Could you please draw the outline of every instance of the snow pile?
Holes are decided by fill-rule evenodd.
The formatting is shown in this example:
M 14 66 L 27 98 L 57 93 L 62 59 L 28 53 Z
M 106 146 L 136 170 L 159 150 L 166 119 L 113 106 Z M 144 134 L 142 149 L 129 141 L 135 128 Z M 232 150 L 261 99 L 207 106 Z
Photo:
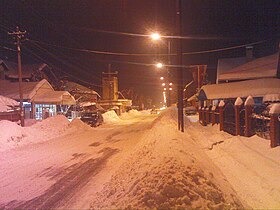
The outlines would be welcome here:
M 38 122 L 30 127 L 29 126 L 30 130 L 33 129 L 37 131 L 35 132 L 40 132 L 40 134 L 39 138 L 49 138 L 47 139 L 53 138 L 59 135 L 66 130 L 69 123 L 68 119 L 65 116 L 61 115 L 57 115 L 53 117 L 50 117 L 40 122 Z
M 18 102 L 12 99 L 5 97 L 1 95 L 0 96 L 0 112 L 6 112 L 11 109 L 11 106 L 18 106 L 19 104 Z
M 145 114 L 150 114 L 152 109 L 147 109 L 149 110 L 143 110 L 139 111 L 140 113 Z
M 136 110 L 132 109 L 133 110 L 130 110 L 127 112 L 121 114 L 120 118 L 124 120 L 126 120 L 134 118 L 142 115 L 143 113 L 140 112 Z
M 25 135 L 24 132 L 24 128 L 23 128 L 17 124 L 17 123 L 5 120 L 1 120 L 0 123 L 0 148 L 5 142 L 10 142 L 14 141 L 17 142 L 21 140 Z
M 120 120 L 119 116 L 118 116 L 114 110 L 110 110 L 112 111 L 108 111 L 103 114 L 102 114 L 104 122 L 105 123 L 116 122 Z
M 1 151 L 20 146 L 32 143 L 37 143 L 45 141 L 59 136 L 65 134 L 73 132 L 77 130 L 84 130 L 88 129 L 88 126 L 79 120 L 75 120 L 70 124 L 68 120 L 65 116 L 61 115 L 56 115 L 58 116 L 51 117 L 32 125 L 28 127 L 22 127 L 13 122 L 8 121 L 4 120 L 0 121 L 0 149 Z
M 280 189 L 280 185 L 278 177 L 280 173 L 280 156 L 279 158 L 280 147 L 270 148 L 270 142 L 255 135 L 249 138 L 240 136 L 233 136 L 225 132 L 219 131 L 219 125 L 201 127 L 201 125 L 197 123 L 186 128 L 186 133 L 190 135 L 195 141 L 206 153 L 205 159 L 210 158 L 218 166 L 239 196 L 253 209 L 280 209 L 280 203 L 279 199 L 280 195 L 280 191 L 274 189 Z
M 91 128 L 91 126 L 85 123 L 79 119 L 78 118 L 74 118 L 76 119 L 73 119 L 69 125 L 69 127 L 72 131 L 73 129 L 76 130 L 80 131 L 85 130 L 90 130 Z
M 152 128 L 145 135 L 135 150 L 127 158 L 122 165 L 100 192 L 96 194 L 91 207 L 95 209 L 148 209 L 157 209 L 184 208 L 191 209 L 195 208 L 210 209 L 220 209 L 241 208 L 243 207 L 236 197 L 234 192 L 222 176 L 214 175 L 217 170 L 212 164 L 203 158 L 205 154 L 201 154 L 195 144 L 190 139 L 182 141 L 186 136 L 177 131 L 177 128 L 172 125 L 176 123 L 176 109 L 168 109 L 155 121 Z

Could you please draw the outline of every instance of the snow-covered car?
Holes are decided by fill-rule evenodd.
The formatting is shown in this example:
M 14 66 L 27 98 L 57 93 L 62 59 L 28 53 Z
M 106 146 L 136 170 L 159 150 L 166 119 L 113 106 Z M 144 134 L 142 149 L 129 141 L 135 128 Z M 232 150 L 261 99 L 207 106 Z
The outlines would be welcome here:
M 195 115 L 197 112 L 196 108 L 193 106 L 188 106 L 190 107 L 186 107 L 185 110 L 185 115 Z
M 159 114 L 161 110 L 159 109 L 152 109 L 150 113 L 151 114 Z
M 80 119 L 85 123 L 86 123 L 93 127 L 96 127 L 102 124 L 104 120 L 103 121 L 103 117 L 101 113 L 99 112 L 83 112 Z

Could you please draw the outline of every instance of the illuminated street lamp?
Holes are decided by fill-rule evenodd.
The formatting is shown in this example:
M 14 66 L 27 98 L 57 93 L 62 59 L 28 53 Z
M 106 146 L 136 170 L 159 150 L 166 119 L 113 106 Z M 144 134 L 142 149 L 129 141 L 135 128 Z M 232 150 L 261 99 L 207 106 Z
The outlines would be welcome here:
M 169 86 L 172 86 L 173 84 L 174 83 L 169 83 Z
M 156 66 L 158 68 L 162 68 L 163 66 L 163 64 L 161 63 L 157 63 Z
M 166 88 L 163 89 L 166 90 Z
M 165 86 L 167 84 L 163 83 L 162 82 L 162 86 Z
M 169 88 L 169 90 L 172 90 L 172 88 Z
M 165 77 L 160 77 L 160 80 L 163 80 L 164 78 Z
M 161 37 L 159 33 L 153 33 L 150 35 L 151 39 L 155 40 L 159 40 Z

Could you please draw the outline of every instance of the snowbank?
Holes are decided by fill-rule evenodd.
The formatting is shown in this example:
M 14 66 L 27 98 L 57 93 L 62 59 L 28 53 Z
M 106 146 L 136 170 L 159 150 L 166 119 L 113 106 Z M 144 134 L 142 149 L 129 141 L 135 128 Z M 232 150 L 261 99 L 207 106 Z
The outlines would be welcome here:
M 170 108 L 162 112 L 154 122 L 151 129 L 143 137 L 133 152 L 125 159 L 123 164 L 99 193 L 95 197 L 91 206 L 93 209 L 155 209 L 186 208 L 191 209 L 195 208 L 210 209 L 220 209 L 241 208 L 243 207 L 228 184 L 224 181 L 224 177 L 216 175 L 218 170 L 214 165 L 203 158 L 204 154 L 201 154 L 196 146 L 190 139 L 184 140 L 186 136 L 177 131 L 177 126 L 174 127 L 177 121 L 177 109 Z
M 127 112 L 121 114 L 120 118 L 124 120 L 131 119 L 142 115 L 144 114 L 136 110 L 132 109 L 133 110 L 130 110 Z
M 79 130 L 85 130 L 90 129 L 89 126 L 79 120 L 78 119 L 74 120 L 70 123 L 66 117 L 62 115 L 56 115 L 58 116 L 51 117 L 32 125 L 28 127 L 22 127 L 14 122 L 4 120 L 0 121 L 0 151 L 2 151 L 13 148 L 33 143 L 37 143 L 49 140 L 56 137 Z
M 104 112 L 106 113 L 102 114 L 104 122 L 105 123 L 116 122 L 120 120 L 119 116 L 118 116 L 114 110 L 110 110 L 112 111 Z
M 92 127 L 89 125 L 80 120 L 81 119 L 76 118 L 74 119 L 73 119 L 69 125 L 69 128 L 74 129 L 79 131 L 79 132 L 83 130 L 90 130 Z

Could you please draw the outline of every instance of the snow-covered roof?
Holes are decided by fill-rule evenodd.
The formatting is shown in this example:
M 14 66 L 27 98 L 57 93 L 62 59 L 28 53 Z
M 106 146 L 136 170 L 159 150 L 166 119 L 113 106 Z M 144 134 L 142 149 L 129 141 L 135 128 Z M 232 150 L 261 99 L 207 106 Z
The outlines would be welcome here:
M 33 100 L 36 103 L 48 103 L 60 105 L 72 105 L 76 104 L 76 102 L 73 96 L 67 91 L 46 91 L 48 92 L 43 92 L 36 95 Z
M 89 88 L 74 82 L 67 81 L 65 84 L 65 90 L 71 92 L 73 91 L 74 92 L 88 94 L 93 94 L 99 96 L 97 97 L 101 97 L 97 92 Z
M 0 96 L 0 112 L 5 112 L 9 110 L 11 106 L 18 106 L 19 104 L 18 102 L 14 100 L 1 95 Z
M 275 54 L 257 59 L 254 60 L 234 68 L 231 70 L 227 72 L 220 74 L 218 79 L 221 81 L 229 80 L 230 81 L 235 80 L 239 80 L 252 79 L 261 78 L 276 77 L 277 75 L 277 69 L 278 65 L 279 53 L 275 53 Z
M 241 65 L 247 62 L 248 59 L 245 57 L 237 57 L 235 58 L 228 58 L 218 59 L 217 70 L 217 84 L 220 80 L 220 75 L 221 75 L 227 72 L 232 70 L 232 69 Z
M 263 102 L 273 102 L 280 101 L 280 93 L 275 93 L 277 94 L 268 94 L 263 97 Z
M 68 91 L 55 91 L 47 80 L 44 79 L 39 82 L 22 82 L 23 99 L 29 101 L 39 103 L 65 104 L 72 105 L 70 104 L 75 104 L 75 100 Z M 11 82 L 3 80 L 0 80 L 0 94 L 7 97 L 17 100 L 21 99 L 20 98 L 19 93 L 19 83 L 17 82 Z
M 263 78 L 265 79 L 248 80 L 244 81 L 227 83 L 207 85 L 203 86 L 200 91 L 198 97 L 200 100 L 213 99 L 238 98 L 236 97 L 247 97 L 250 95 L 253 97 L 262 97 L 267 94 L 275 94 L 280 92 L 280 79 L 274 78 Z
M 26 100 L 32 100 L 36 93 L 37 94 L 39 90 L 39 92 L 44 91 L 42 92 L 49 91 L 55 91 L 47 80 L 44 79 L 39 82 L 22 82 L 23 99 Z M 17 82 L 11 82 L 4 80 L 0 80 L 0 94 L 13 99 L 18 100 L 20 99 L 19 94 L 19 83 Z

